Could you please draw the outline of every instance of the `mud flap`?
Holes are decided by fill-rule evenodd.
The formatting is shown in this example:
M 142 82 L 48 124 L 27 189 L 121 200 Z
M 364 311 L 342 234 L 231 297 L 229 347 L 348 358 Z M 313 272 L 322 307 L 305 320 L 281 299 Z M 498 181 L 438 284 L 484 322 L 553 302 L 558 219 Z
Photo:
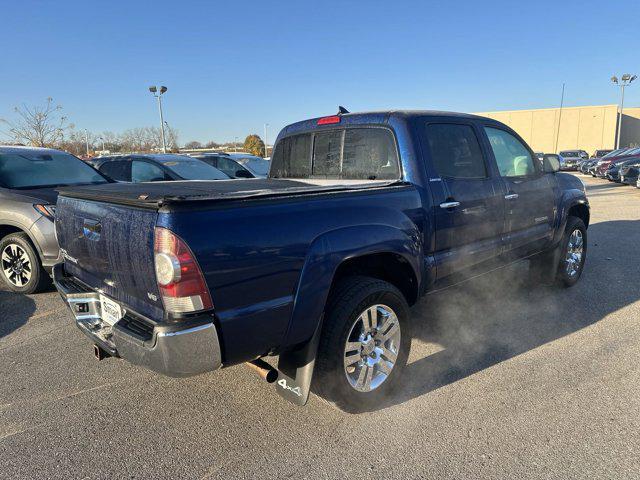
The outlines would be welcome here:
M 558 269 L 560 265 L 562 249 L 562 241 L 554 248 L 546 252 L 539 254 L 530 261 L 534 262 L 532 266 L 535 281 L 547 286 L 551 285 L 555 282 Z
M 295 405 L 304 406 L 308 401 L 315 362 L 321 331 L 322 321 L 320 321 L 310 341 L 298 349 L 287 352 L 280 355 L 278 363 L 278 381 L 274 384 L 278 394 Z

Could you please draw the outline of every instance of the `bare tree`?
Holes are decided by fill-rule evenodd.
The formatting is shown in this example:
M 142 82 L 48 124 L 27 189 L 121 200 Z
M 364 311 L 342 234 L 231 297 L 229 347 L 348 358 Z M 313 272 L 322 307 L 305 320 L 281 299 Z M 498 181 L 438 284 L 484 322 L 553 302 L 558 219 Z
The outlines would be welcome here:
M 200 149 L 202 148 L 202 144 L 198 141 L 191 141 L 187 143 L 186 143 L 183 148 L 188 149 Z
M 89 145 L 89 150 L 91 151 L 95 150 L 95 135 L 89 132 L 75 130 L 71 130 L 56 143 L 55 147 L 69 152 L 77 156 L 84 156 L 87 152 L 87 138 Z
M 54 146 L 63 140 L 65 132 L 69 129 L 73 128 L 73 125 L 68 123 L 67 118 L 62 113 L 62 106 L 53 104 L 53 99 L 49 96 L 44 106 L 27 107 L 25 104 L 20 107 L 15 107 L 14 110 L 18 117 L 15 121 L 3 119 L 1 121 L 8 126 L 8 134 L 15 142 L 28 144 L 41 147 Z

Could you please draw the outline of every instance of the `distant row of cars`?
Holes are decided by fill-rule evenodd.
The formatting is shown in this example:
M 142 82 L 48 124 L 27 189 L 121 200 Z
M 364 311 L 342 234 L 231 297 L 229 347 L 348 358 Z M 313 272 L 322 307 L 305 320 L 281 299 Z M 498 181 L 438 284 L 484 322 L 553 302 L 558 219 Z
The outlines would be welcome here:
M 269 161 L 264 159 L 246 154 L 207 153 L 189 155 L 169 154 L 133 154 L 96 157 L 87 162 L 108 177 L 115 181 L 136 183 L 147 182 L 181 180 L 220 180 L 234 178 L 266 178 L 269 170 Z
M 60 187 L 122 182 L 134 183 L 185 180 L 218 180 L 264 178 L 268 174 L 270 162 L 261 158 L 245 154 L 205 153 L 192 155 L 156 154 L 131 154 L 98 157 L 85 162 L 65 152 L 53 149 L 10 146 L 0 146 L 0 277 L 12 292 L 31 293 L 44 289 L 50 282 L 51 267 L 62 260 L 54 230 L 55 205 Z
M 635 186 L 640 188 L 639 176 L 640 170 L 640 147 L 628 147 L 612 151 L 602 157 L 585 160 L 579 163 L 577 168 L 581 173 L 591 175 L 594 177 L 606 179 L 613 182 Z

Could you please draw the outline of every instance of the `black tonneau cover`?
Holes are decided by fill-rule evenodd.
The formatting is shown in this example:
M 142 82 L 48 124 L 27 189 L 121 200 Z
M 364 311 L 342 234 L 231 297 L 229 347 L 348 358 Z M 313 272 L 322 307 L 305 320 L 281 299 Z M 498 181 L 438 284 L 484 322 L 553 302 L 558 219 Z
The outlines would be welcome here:
M 202 181 L 176 181 L 141 183 L 117 183 L 60 188 L 59 193 L 67 197 L 101 201 L 111 203 L 129 205 L 146 208 L 157 208 L 173 203 L 179 203 L 193 201 L 207 201 L 238 200 L 256 197 L 265 197 L 369 189 L 377 187 L 385 187 L 403 182 L 395 181 L 368 182 L 359 184 L 349 184 L 326 186 L 318 186 L 299 181 L 283 179 L 236 179 L 232 180 Z

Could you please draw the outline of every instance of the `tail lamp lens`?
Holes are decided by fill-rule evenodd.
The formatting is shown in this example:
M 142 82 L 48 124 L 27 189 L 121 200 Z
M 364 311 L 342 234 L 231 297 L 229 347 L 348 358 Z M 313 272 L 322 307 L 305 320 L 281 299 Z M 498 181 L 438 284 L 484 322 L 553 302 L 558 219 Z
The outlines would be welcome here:
M 156 227 L 154 251 L 155 255 L 155 268 L 156 278 L 166 312 L 177 313 L 188 313 L 203 310 L 212 309 L 213 303 L 199 266 L 188 246 L 176 235 L 169 230 L 161 227 Z

